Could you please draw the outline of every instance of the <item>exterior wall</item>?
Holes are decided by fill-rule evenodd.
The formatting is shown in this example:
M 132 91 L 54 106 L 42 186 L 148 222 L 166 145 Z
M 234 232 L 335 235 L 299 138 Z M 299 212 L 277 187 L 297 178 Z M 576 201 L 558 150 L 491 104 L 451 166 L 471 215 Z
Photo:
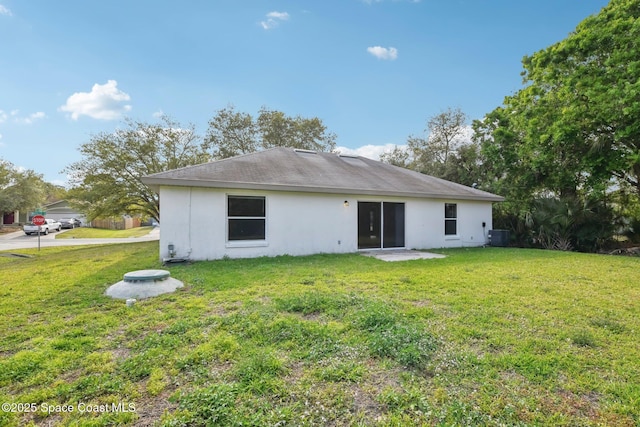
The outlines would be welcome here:
M 446 248 L 480 246 L 488 243 L 488 233 L 492 226 L 492 202 L 483 202 L 452 200 L 420 200 L 414 199 L 407 202 L 406 211 L 407 233 L 406 247 L 413 249 Z M 444 203 L 457 203 L 457 234 L 453 236 L 446 236 L 444 230 Z M 485 227 L 481 227 L 484 222 Z
M 432 200 L 350 195 L 320 194 L 266 191 L 211 189 L 207 188 L 160 187 L 160 216 L 161 222 L 160 255 L 162 259 L 169 258 L 169 244 L 173 245 L 176 258 L 188 258 L 194 260 L 212 260 L 226 256 L 236 258 L 284 255 L 304 255 L 318 253 L 349 253 L 358 251 L 358 201 L 405 202 L 405 238 L 406 248 L 424 249 L 442 247 L 476 246 L 486 244 L 486 233 L 491 229 L 492 207 L 491 202 L 475 202 Z M 266 241 L 227 241 L 227 195 L 266 196 Z M 458 236 L 444 236 L 444 202 L 458 203 Z M 486 222 L 486 228 L 482 229 L 482 222 Z
M 357 240 L 355 235 L 357 206 L 354 200 L 348 208 L 344 206 L 345 196 L 309 195 L 301 193 L 270 192 L 239 190 L 226 190 L 194 188 L 160 187 L 160 215 L 161 223 L 160 258 L 168 258 L 168 245 L 173 244 L 176 252 L 175 257 L 188 257 L 195 260 L 219 259 L 226 255 L 233 258 L 283 255 L 301 255 L 325 252 L 336 253 L 357 251 Z M 258 242 L 250 241 L 227 241 L 227 219 L 226 215 L 227 195 L 250 195 L 266 197 L 266 240 Z

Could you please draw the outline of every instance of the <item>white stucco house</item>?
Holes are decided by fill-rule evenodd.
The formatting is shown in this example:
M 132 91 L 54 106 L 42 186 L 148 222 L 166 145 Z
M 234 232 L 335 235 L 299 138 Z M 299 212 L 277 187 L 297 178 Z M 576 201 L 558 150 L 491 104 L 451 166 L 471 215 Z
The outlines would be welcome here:
M 142 181 L 159 191 L 161 224 L 160 259 L 185 258 L 193 260 L 212 260 L 227 256 L 232 258 L 323 253 L 346 253 L 365 250 L 405 248 L 420 249 L 485 245 L 492 225 L 492 204 L 504 200 L 500 196 L 366 158 L 286 148 L 275 148 L 245 155 L 146 176 Z

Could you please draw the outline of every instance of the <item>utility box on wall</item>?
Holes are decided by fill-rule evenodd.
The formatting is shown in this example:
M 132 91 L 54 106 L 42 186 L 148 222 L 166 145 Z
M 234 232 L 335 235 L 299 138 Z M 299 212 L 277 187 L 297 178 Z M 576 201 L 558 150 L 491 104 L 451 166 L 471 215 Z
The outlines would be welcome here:
M 509 243 L 510 237 L 509 230 L 490 230 L 488 235 L 489 239 L 490 245 L 496 247 L 507 247 Z

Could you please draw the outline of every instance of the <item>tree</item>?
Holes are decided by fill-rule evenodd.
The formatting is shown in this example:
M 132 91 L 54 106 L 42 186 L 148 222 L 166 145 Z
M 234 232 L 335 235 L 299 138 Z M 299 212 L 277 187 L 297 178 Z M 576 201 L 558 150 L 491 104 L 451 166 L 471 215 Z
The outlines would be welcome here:
M 512 121 L 515 115 L 505 108 L 499 107 L 490 113 L 482 120 L 473 121 L 473 140 L 478 144 L 483 160 L 483 170 L 485 178 L 482 189 L 504 196 L 506 201 L 494 206 L 493 215 L 493 224 L 495 229 L 510 229 L 514 240 L 522 245 L 530 243 L 530 234 L 531 212 L 536 195 L 540 192 L 541 177 L 534 168 L 530 167 L 526 151 L 522 142 L 523 134 Z
M 380 161 L 396 166 L 403 167 L 409 167 L 410 163 L 410 155 L 407 149 L 395 145 L 393 149 L 384 153 L 380 155 Z
M 468 186 L 484 188 L 486 180 L 485 165 L 484 159 L 480 151 L 479 145 L 475 143 L 466 143 L 459 146 L 455 154 L 452 155 L 445 166 L 444 179 Z
M 407 140 L 407 149 L 410 154 L 411 161 L 409 164 L 409 168 L 425 174 L 443 178 L 445 166 L 442 160 L 438 147 L 430 142 L 429 138 L 425 138 L 418 136 L 410 135 Z
M 423 173 L 470 186 L 481 186 L 485 178 L 483 169 L 484 163 L 480 150 L 480 145 L 472 142 L 469 138 L 466 114 L 458 108 L 446 110 L 428 119 L 427 124 L 428 137 L 409 136 L 407 141 L 406 158 L 403 157 L 402 150 L 397 147 L 390 155 L 389 159 L 396 159 L 405 160 L 407 167 Z
M 31 170 L 21 170 L 17 168 L 9 162 L 0 159 L 0 226 L 3 222 L 3 213 L 18 210 L 25 210 L 32 209 L 42 204 L 45 199 L 45 183 L 40 175 Z
M 205 141 L 213 147 L 213 154 L 214 158 L 221 159 L 249 153 L 257 151 L 259 147 L 258 132 L 257 126 L 250 114 L 246 113 L 236 112 L 234 105 L 231 105 L 218 111 L 210 121 L 208 131 L 205 137 Z
M 326 127 L 319 118 L 303 118 L 299 116 L 292 118 L 279 111 L 266 109 L 266 107 L 261 107 L 257 121 L 258 128 L 261 136 L 262 148 L 281 147 L 289 147 L 301 149 L 330 152 L 334 150 L 336 145 L 336 136 L 333 132 L 328 132 Z
M 432 148 L 437 158 L 441 163 L 446 165 L 451 153 L 455 151 L 461 143 L 460 138 L 463 136 L 466 125 L 466 115 L 458 108 L 453 109 L 449 107 L 448 109 L 432 117 L 428 120 L 427 127 L 429 131 L 429 144 Z
M 262 107 L 256 120 L 248 113 L 237 112 L 232 105 L 217 111 L 209 123 L 209 127 L 205 136 L 205 142 L 211 145 L 214 158 L 221 159 L 274 147 L 288 147 L 320 151 L 334 151 L 336 144 L 336 135 L 328 130 L 319 118 L 289 117 L 282 112 Z
M 427 122 L 427 128 L 428 134 L 427 138 L 410 136 L 407 142 L 408 148 L 411 153 L 413 159 L 412 166 L 415 169 L 427 174 L 444 178 L 449 160 L 456 152 L 459 147 L 468 142 L 463 140 L 466 127 L 466 115 L 458 108 L 447 108 L 447 110 L 429 118 Z
M 599 14 L 589 17 L 579 24 L 575 31 L 564 40 L 525 59 L 525 81 L 538 88 L 542 99 L 549 98 L 554 99 L 557 107 L 550 130 L 555 133 L 575 132 L 577 141 L 570 148 L 576 154 L 584 156 L 585 172 L 596 181 L 611 178 L 630 184 L 640 195 L 640 104 L 639 100 L 640 87 L 640 4 L 637 0 L 612 0 Z
M 53 203 L 58 201 L 67 199 L 68 195 L 68 190 L 63 186 L 47 182 L 45 182 L 44 185 L 45 199 L 44 203 L 47 204 Z
M 87 219 L 126 214 L 138 214 L 160 220 L 158 195 L 140 181 L 143 176 L 205 162 L 211 160 L 210 145 L 199 138 L 192 125 L 186 128 L 164 115 L 158 124 L 150 124 L 129 119 L 125 120 L 126 127 L 111 133 L 102 133 L 91 137 L 90 141 L 81 145 L 80 149 L 83 159 L 66 167 L 65 172 L 69 173 L 72 186 L 69 192 L 70 202 L 87 214 Z
M 587 247 L 582 242 L 592 241 L 598 244 L 612 227 L 601 229 L 596 221 L 615 222 L 611 212 L 630 212 L 617 202 L 610 202 L 613 190 L 630 188 L 640 197 L 640 105 L 640 2 L 636 0 L 612 0 L 598 14 L 585 18 L 566 39 L 523 59 L 523 88 L 505 99 L 504 104 L 474 124 L 476 139 L 492 172 L 492 185 L 505 189 L 508 202 L 499 207 L 505 215 L 497 214 L 498 222 L 506 218 L 520 230 L 535 213 L 543 211 L 566 212 L 568 222 L 577 211 L 576 206 L 588 207 L 591 214 L 582 216 L 586 221 L 578 223 L 581 232 L 585 230 L 598 238 L 580 236 L 571 244 L 575 247 Z M 542 206 L 554 208 L 540 210 Z
M 512 96 L 505 98 L 504 111 L 509 117 L 507 123 L 511 133 L 519 135 L 517 149 L 520 159 L 535 175 L 537 187 L 572 197 L 579 192 L 604 191 L 613 179 L 631 186 L 640 195 L 640 123 L 637 119 L 640 115 L 640 59 L 640 3 L 636 0 L 612 0 L 599 14 L 588 17 L 566 39 L 523 59 L 523 82 L 525 87 Z M 493 125 L 485 122 L 485 129 Z M 512 170 L 512 177 L 520 171 Z

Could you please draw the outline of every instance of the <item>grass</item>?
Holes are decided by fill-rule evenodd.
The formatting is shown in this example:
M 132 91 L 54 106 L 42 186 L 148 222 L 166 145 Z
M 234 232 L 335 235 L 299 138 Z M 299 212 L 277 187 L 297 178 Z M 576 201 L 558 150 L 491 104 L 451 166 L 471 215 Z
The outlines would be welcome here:
M 130 270 L 159 267 L 156 242 L 134 244 L 13 251 L 30 254 L 33 258 L 0 258 L 0 401 L 14 404 L 15 412 L 0 412 L 0 425 L 148 425 L 171 426 L 226 425 L 355 425 L 370 426 L 433 425 L 533 425 L 632 426 L 640 424 L 640 291 L 638 258 L 499 248 L 447 250 L 445 259 L 388 263 L 355 254 L 214 261 L 166 267 L 187 286 L 175 293 L 137 302 L 132 308 L 103 296 L 104 290 Z M 17 404 L 34 403 L 35 413 Z M 64 405 L 73 405 L 73 411 L 62 412 Z
M 146 226 L 144 227 L 137 227 L 125 230 L 113 230 L 92 228 L 84 227 L 72 229 L 56 235 L 56 239 L 88 238 L 123 238 L 138 237 L 146 235 L 154 228 L 150 226 Z

